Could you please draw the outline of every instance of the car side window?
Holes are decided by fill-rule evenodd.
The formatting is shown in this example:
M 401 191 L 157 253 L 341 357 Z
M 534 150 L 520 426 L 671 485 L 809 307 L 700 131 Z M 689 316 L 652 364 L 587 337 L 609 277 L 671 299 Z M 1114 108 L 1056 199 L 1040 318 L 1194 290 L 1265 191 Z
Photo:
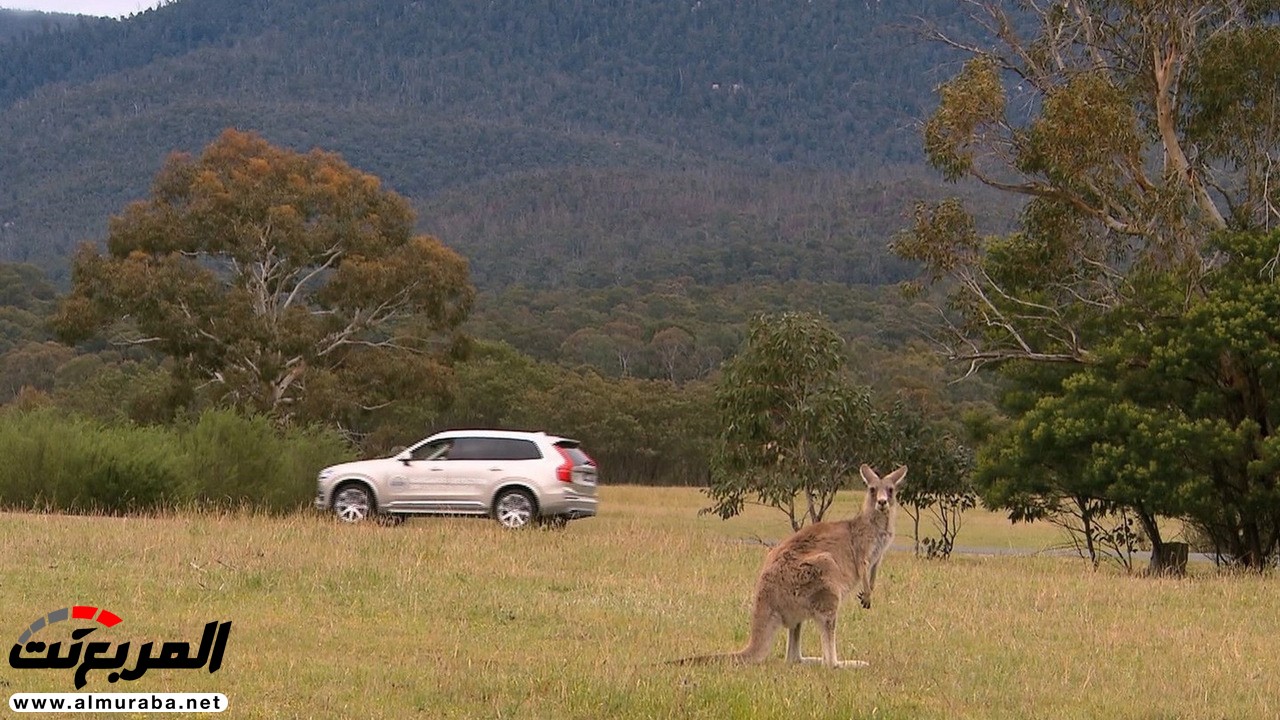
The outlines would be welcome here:
M 438 460 L 447 459 L 450 454 L 451 447 L 453 443 L 449 440 L 441 440 L 420 445 L 412 449 L 409 456 L 413 460 Z
M 449 460 L 517 460 L 540 459 L 542 455 L 534 442 L 526 440 L 503 438 L 476 438 L 457 438 L 448 454 Z
M 503 455 L 501 459 L 518 460 L 527 460 L 542 459 L 542 454 L 535 443 L 529 440 L 515 439 L 504 439 L 500 441 L 503 445 L 502 451 Z
M 484 444 L 486 439 L 482 438 L 473 438 L 464 437 L 455 439 L 454 444 L 448 456 L 449 460 L 480 460 L 487 459 Z

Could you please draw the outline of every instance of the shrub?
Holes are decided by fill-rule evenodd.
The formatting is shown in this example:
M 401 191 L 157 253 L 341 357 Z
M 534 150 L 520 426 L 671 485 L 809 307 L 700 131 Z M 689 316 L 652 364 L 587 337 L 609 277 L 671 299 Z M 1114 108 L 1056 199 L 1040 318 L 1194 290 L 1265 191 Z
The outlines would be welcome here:
M 270 512 L 282 512 L 296 509 L 310 500 L 314 493 L 316 472 L 322 467 L 352 458 L 350 448 L 336 432 L 312 427 L 279 429 L 265 416 L 244 416 L 228 410 L 211 410 L 203 412 L 196 421 L 182 430 L 180 441 L 183 457 L 192 486 L 191 500 L 204 507 L 249 507 Z
M 264 417 L 247 417 L 225 410 L 207 410 L 189 423 L 172 426 L 143 426 L 128 424 L 107 424 L 47 407 L 27 410 L 8 409 L 0 413 L 0 455 L 8 465 L 0 477 L 0 507 L 66 512 L 119 514 L 165 510 L 183 506 L 241 508 L 278 512 L 298 509 L 311 499 L 317 469 L 350 458 L 351 450 L 335 432 L 311 428 L 279 429 Z
M 7 469 L 0 477 L 0 503 L 8 507 L 42 508 L 61 511 L 119 513 L 150 510 L 179 502 L 185 494 L 170 432 L 160 428 L 108 427 L 83 418 L 65 415 L 53 409 L 41 408 L 29 411 L 8 411 L 0 414 L 0 456 L 5 458 Z

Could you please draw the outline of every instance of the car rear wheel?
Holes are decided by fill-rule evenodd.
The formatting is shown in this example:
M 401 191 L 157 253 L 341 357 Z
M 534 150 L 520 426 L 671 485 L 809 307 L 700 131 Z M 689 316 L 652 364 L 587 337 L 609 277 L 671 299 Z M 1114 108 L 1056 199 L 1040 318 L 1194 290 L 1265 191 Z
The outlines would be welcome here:
M 332 507 L 337 518 L 343 522 L 354 523 L 366 520 L 374 514 L 374 504 L 369 490 L 360 483 L 348 483 L 339 487 L 335 492 Z
M 503 491 L 495 500 L 493 513 L 496 520 L 505 527 L 512 528 L 522 528 L 530 524 L 536 518 L 536 506 L 532 497 L 528 492 L 516 489 Z

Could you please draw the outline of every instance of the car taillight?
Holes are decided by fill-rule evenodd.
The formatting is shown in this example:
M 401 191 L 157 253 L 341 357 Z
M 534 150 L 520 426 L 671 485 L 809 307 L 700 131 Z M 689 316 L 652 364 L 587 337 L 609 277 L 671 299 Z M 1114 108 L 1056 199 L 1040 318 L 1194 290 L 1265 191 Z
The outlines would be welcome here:
M 574 463 L 572 457 L 562 448 L 556 445 L 556 449 L 565 461 L 557 467 L 556 472 L 557 479 L 562 482 L 572 482 L 573 479 L 572 474 Z

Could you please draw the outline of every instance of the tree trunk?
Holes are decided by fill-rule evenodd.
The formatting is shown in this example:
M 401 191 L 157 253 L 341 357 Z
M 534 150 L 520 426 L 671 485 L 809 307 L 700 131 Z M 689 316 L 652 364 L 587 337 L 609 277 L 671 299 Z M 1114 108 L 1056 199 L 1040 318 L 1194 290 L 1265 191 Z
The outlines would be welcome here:
M 919 508 L 913 516 L 912 514 L 913 524 L 913 531 L 914 553 L 915 557 L 920 557 L 920 516 L 922 512 Z
M 1084 537 L 1089 560 L 1096 570 L 1100 564 L 1095 547 L 1094 540 L 1094 536 L 1095 532 L 1092 520 L 1093 514 L 1088 504 L 1088 499 L 1077 498 L 1076 502 L 1080 510 Z
M 1165 542 L 1158 545 L 1154 545 L 1148 570 L 1148 574 L 1152 576 L 1183 577 L 1186 575 L 1189 551 L 1189 544 L 1182 542 Z

